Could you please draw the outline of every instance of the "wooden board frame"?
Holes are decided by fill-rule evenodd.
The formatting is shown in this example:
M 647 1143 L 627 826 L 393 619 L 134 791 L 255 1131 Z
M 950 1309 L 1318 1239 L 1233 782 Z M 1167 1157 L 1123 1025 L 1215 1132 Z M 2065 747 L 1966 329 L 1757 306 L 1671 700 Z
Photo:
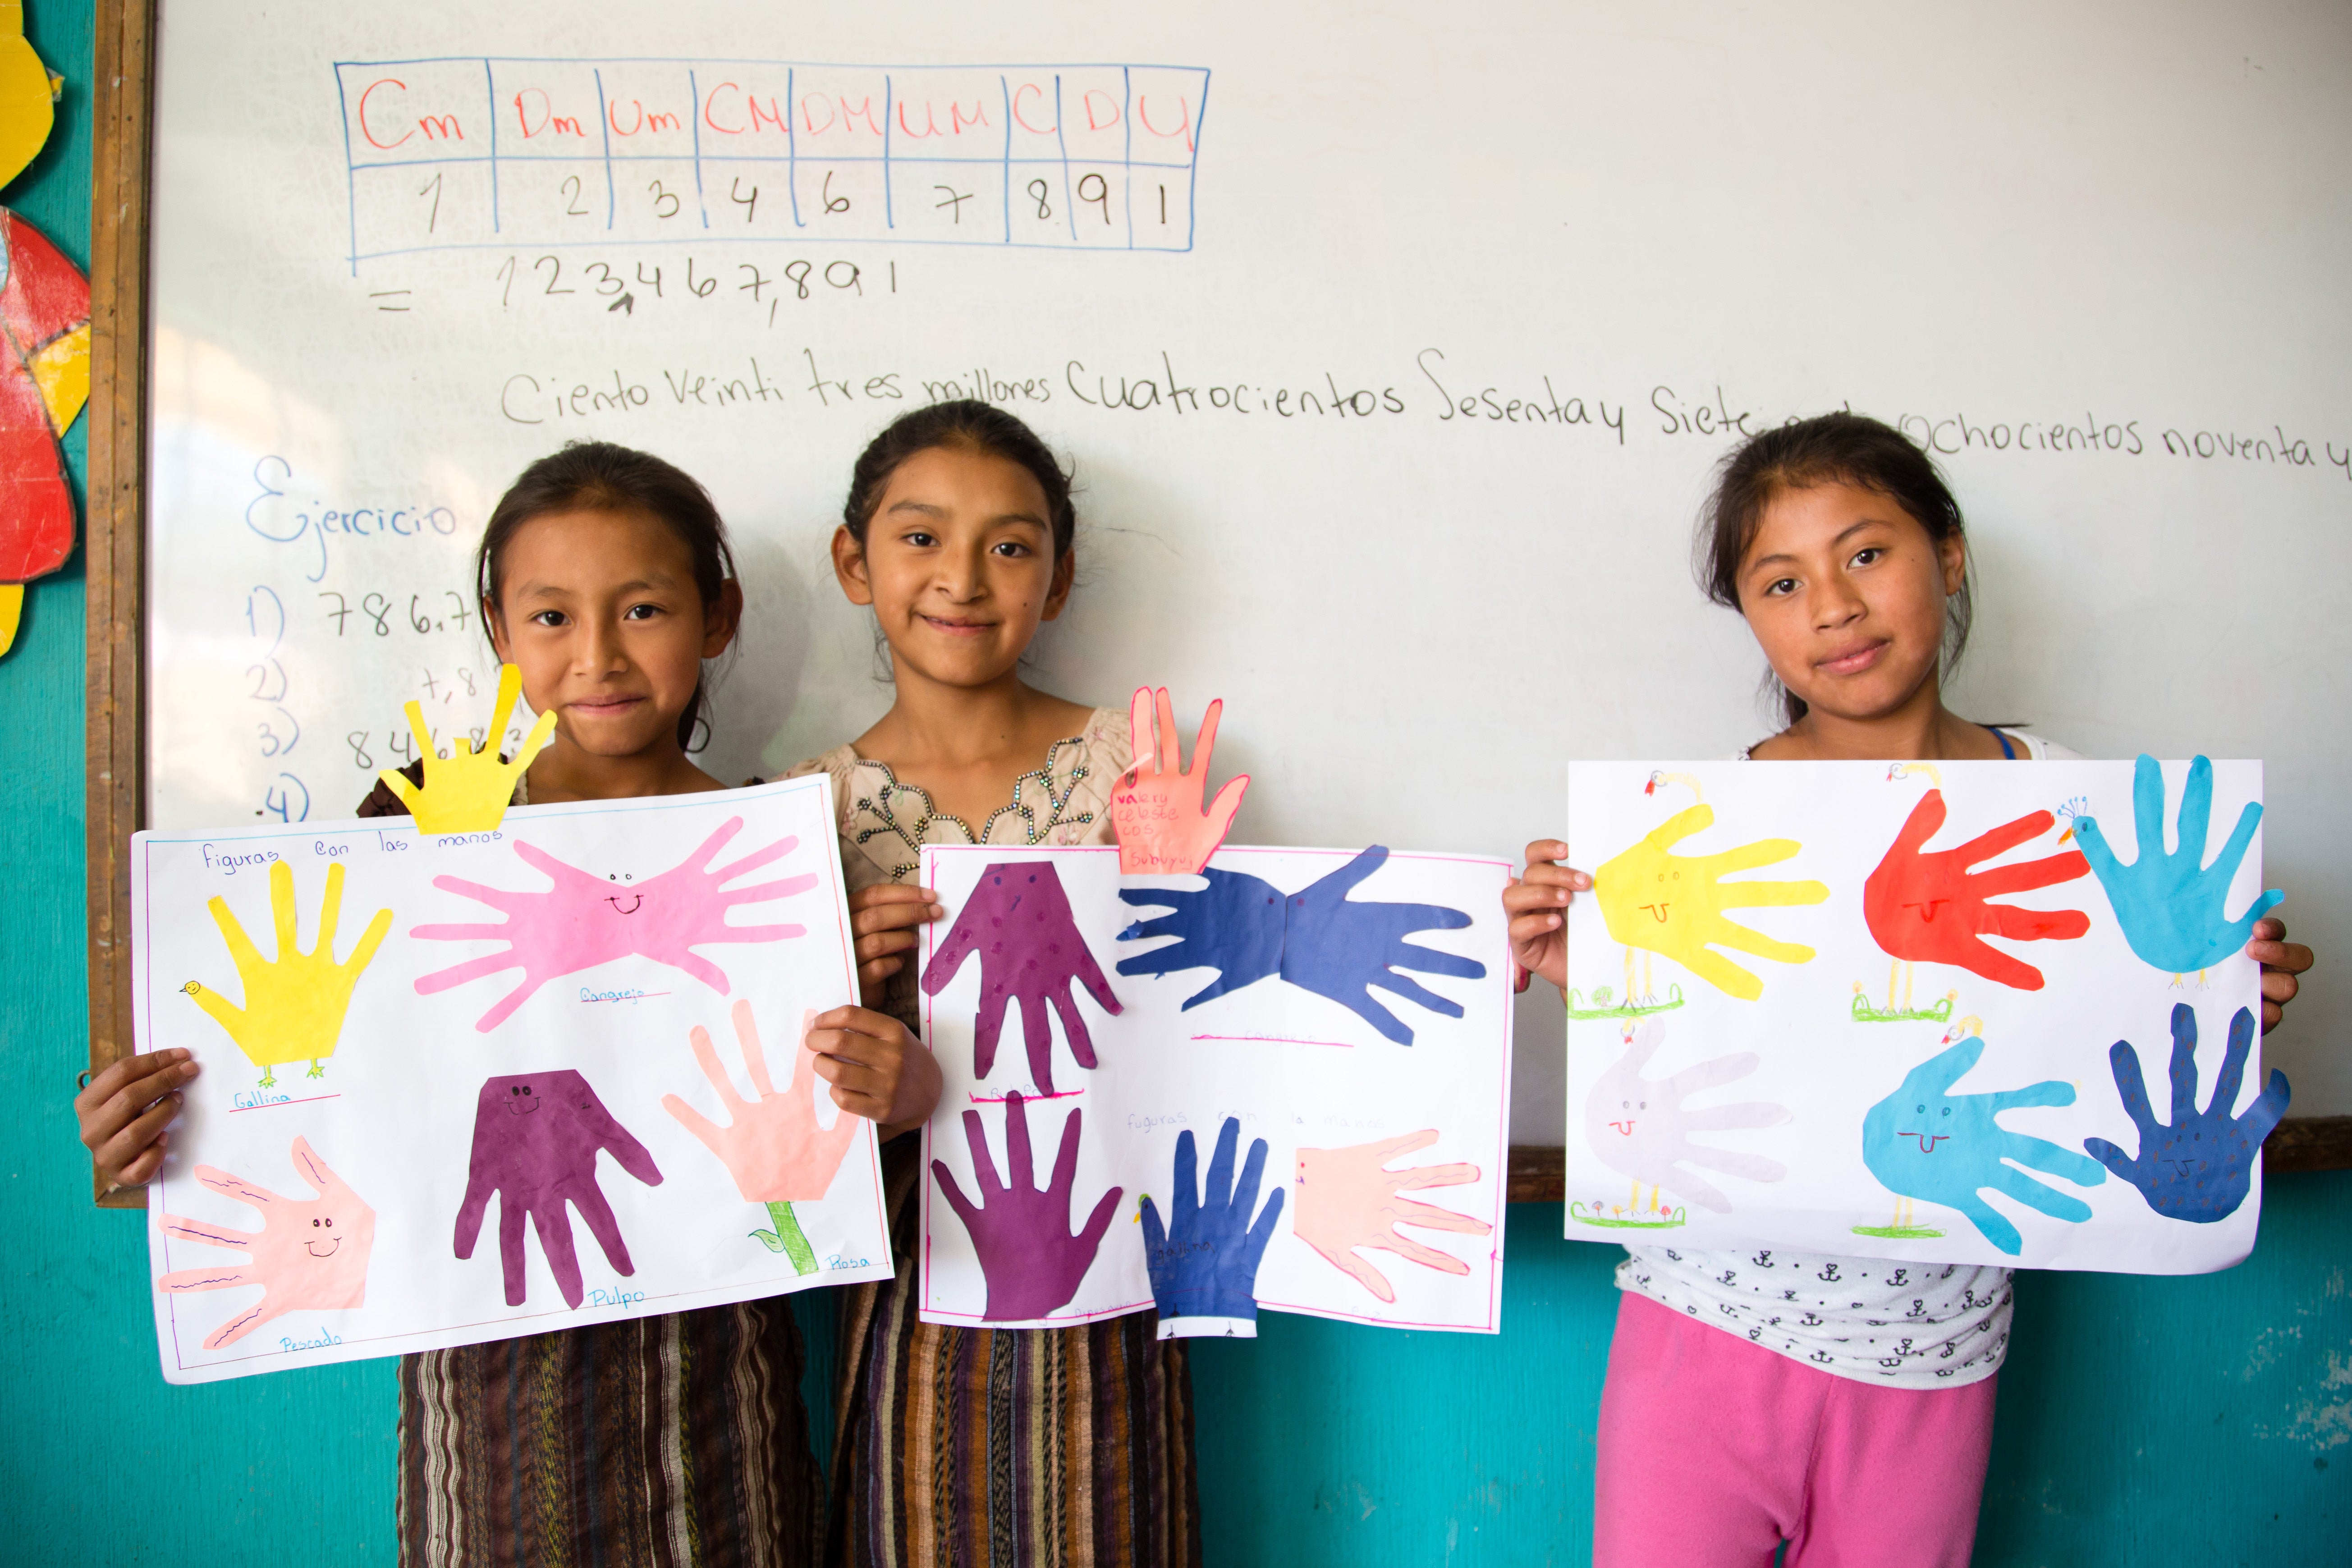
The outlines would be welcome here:
M 86 810 L 89 1056 L 93 1073 L 133 1053 L 129 919 L 129 860 L 132 833 L 144 826 L 144 562 L 148 254 L 154 0 L 97 0 L 95 13 L 91 245 L 91 394 L 88 405 L 88 500 L 86 528 Z M 110 1192 L 93 1168 L 93 1195 L 100 1206 L 144 1209 L 144 1193 L 133 1188 Z
M 156 0 L 96 0 L 90 285 L 92 331 L 87 536 L 86 765 L 89 1060 L 93 1073 L 133 1053 L 129 933 L 129 854 L 132 834 L 144 826 L 144 586 L 149 206 Z M 2264 1144 L 2265 1172 L 2352 1169 L 2352 1116 L 2287 1119 Z M 1507 1194 L 1510 1202 L 1562 1202 L 1564 1159 L 1558 1149 L 1512 1147 Z M 93 1170 L 93 1194 L 101 1206 L 143 1210 L 144 1194 L 132 1189 L 109 1193 Z

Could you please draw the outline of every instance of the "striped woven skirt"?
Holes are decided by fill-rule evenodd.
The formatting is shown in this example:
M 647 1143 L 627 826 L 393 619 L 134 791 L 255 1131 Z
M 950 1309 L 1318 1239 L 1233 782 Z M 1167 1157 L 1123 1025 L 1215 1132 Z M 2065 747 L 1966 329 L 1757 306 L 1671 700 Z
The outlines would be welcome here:
M 886 1146 L 883 1162 L 898 1269 L 893 1280 L 844 1289 L 829 1563 L 846 1568 L 1181 1568 L 1201 1563 L 1189 1369 L 1182 1342 L 1156 1340 L 1156 1317 L 1147 1312 L 1055 1331 L 978 1331 L 919 1322 L 913 1251 L 918 1141 L 910 1134 Z
M 800 1394 L 803 1349 L 788 1299 L 778 1298 L 404 1356 L 401 1361 L 398 1528 L 401 1563 L 409 1568 L 801 1568 L 815 1561 L 823 1536 L 823 1487 Z

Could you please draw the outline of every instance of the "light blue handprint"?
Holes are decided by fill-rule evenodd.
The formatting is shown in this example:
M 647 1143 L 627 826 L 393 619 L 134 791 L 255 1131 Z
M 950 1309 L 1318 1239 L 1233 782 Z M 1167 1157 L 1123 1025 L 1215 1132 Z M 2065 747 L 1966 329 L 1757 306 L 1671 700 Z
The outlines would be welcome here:
M 2076 1098 L 2072 1085 L 2052 1079 L 2008 1091 L 1951 1095 L 1948 1088 L 1974 1066 L 1985 1047 L 1982 1038 L 1971 1036 L 1911 1070 L 1898 1088 L 1867 1112 L 1863 1128 L 1864 1163 L 1881 1183 L 1898 1194 L 1958 1209 L 2000 1250 L 2013 1256 L 2022 1249 L 2018 1229 L 1980 1195 L 1987 1188 L 2051 1216 L 2077 1224 L 2091 1217 L 2090 1206 L 2026 1175 L 2018 1166 L 2050 1173 L 2086 1187 L 2102 1184 L 2107 1173 L 2095 1161 L 2048 1141 L 2003 1129 L 1996 1117 L 2012 1108 L 2071 1105 Z
M 1205 889 L 1121 889 L 1120 899 L 1137 907 L 1166 907 L 1171 912 L 1136 921 L 1119 934 L 1121 942 L 1171 936 L 1180 940 L 1118 963 L 1118 974 L 1157 976 L 1203 966 L 1220 971 L 1214 981 L 1182 1004 L 1187 1009 L 1272 975 L 1346 1006 L 1394 1043 L 1412 1045 L 1414 1032 L 1369 993 L 1375 986 L 1447 1017 L 1464 1017 L 1464 1007 L 1410 979 L 1404 971 L 1482 979 L 1487 971 L 1479 962 L 1402 940 L 1419 931 L 1461 929 L 1473 923 L 1468 914 L 1442 906 L 1351 900 L 1348 894 L 1385 863 L 1388 848 L 1374 845 L 1297 893 L 1286 896 L 1257 877 L 1207 868 Z
M 2177 975 L 2202 970 L 2245 947 L 2256 921 L 2284 897 L 2279 889 L 2264 890 L 2234 921 L 2225 915 L 2228 893 L 2263 812 L 2260 802 L 2247 803 L 2231 835 L 2210 868 L 2204 862 L 2213 795 L 2212 763 L 2201 754 L 2190 763 L 2177 820 L 2177 849 L 2166 853 L 2163 812 L 2166 793 L 2161 768 L 2152 756 L 2141 754 L 2135 770 L 2134 811 L 2137 857 L 2129 866 L 2118 862 L 2095 817 L 2078 816 L 2073 826 L 2083 853 L 2109 898 L 2121 929 L 2134 952 L 2152 966 Z
M 2156 1214 L 2192 1223 L 2214 1223 L 2235 1212 L 2250 1191 L 2252 1166 L 2264 1140 L 2288 1108 L 2291 1090 L 2284 1074 L 2273 1068 L 2263 1089 L 2242 1117 L 2231 1117 L 2255 1031 L 2252 1010 L 2241 1007 L 2231 1020 L 2227 1047 L 2207 1110 L 2195 1107 L 2199 1076 L 2195 1058 L 2198 1032 L 2195 1012 L 2186 1004 L 2174 1006 L 2170 1022 L 2173 1045 L 2169 1066 L 2173 1116 L 2169 1126 L 2155 1121 L 2137 1054 L 2128 1042 L 2117 1041 L 2110 1050 L 2111 1067 L 2124 1109 L 2139 1131 L 2140 1152 L 2135 1159 L 2106 1139 L 2085 1139 L 2084 1149 L 2116 1175 L 2139 1190 Z

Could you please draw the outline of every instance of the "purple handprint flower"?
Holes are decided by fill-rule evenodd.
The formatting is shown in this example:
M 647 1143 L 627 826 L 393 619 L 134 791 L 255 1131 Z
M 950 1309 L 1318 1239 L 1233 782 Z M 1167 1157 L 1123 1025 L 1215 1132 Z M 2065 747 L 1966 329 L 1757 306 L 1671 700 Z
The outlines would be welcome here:
M 446 941 L 499 940 L 507 948 L 418 978 L 418 994 L 434 994 L 490 973 L 520 967 L 524 978 L 478 1019 L 476 1029 L 486 1034 L 506 1019 L 545 983 L 627 956 L 640 955 L 685 972 L 723 995 L 730 987 L 724 971 L 691 950 L 708 944 L 762 942 L 803 936 L 806 929 L 797 924 L 739 926 L 727 923 L 730 908 L 791 897 L 817 885 L 815 874 L 803 874 L 744 889 L 723 890 L 725 882 L 792 854 L 798 839 L 789 836 L 724 867 L 711 867 L 720 849 L 745 826 L 740 816 L 726 822 L 681 864 L 640 884 L 620 889 L 522 841 L 513 845 L 518 857 L 551 878 L 553 885 L 542 891 L 502 890 L 451 876 L 436 877 L 435 886 L 477 900 L 504 913 L 497 923 L 422 925 L 411 931 L 416 938 Z
M 470 1259 L 493 1192 L 500 1200 L 499 1245 L 507 1305 L 521 1305 L 527 1292 L 522 1226 L 527 1215 L 534 1223 L 547 1263 L 566 1302 L 576 1309 L 583 1299 L 583 1281 L 564 1205 L 574 1207 L 619 1275 L 633 1275 L 634 1265 L 609 1204 L 596 1184 L 596 1154 L 608 1151 L 624 1170 L 650 1186 L 664 1181 L 646 1148 L 619 1125 L 577 1070 L 488 1078 L 479 1090 L 467 1188 L 455 1227 L 455 1256 Z
M 1008 1003 L 1020 1002 L 1027 1060 L 1035 1087 L 1045 1095 L 1054 1091 L 1048 1003 L 1061 1017 L 1071 1052 L 1080 1068 L 1093 1069 L 1097 1064 L 1087 1028 L 1074 997 L 1072 981 L 1081 983 L 1109 1015 L 1124 1011 L 1078 930 L 1055 867 L 1048 861 L 989 864 L 920 981 L 924 992 L 934 996 L 950 984 L 971 953 L 981 956 L 982 994 L 975 1026 L 975 1075 L 984 1079 L 993 1066 Z
M 2227 1217 L 2238 1209 L 2250 1192 L 2252 1168 L 2263 1142 L 2289 1108 L 2291 1089 L 2284 1073 L 2273 1069 L 2263 1091 L 2242 1116 L 2231 1117 L 2254 1036 L 2253 1014 L 2242 1006 L 2231 1018 L 2226 1050 L 2208 1107 L 2200 1112 L 2195 1104 L 2199 1080 L 2195 1054 L 2199 1031 L 2193 1008 L 2176 1004 L 2170 1017 L 2172 1120 L 2168 1127 L 2154 1118 L 2137 1054 L 2128 1042 L 2117 1041 L 2110 1050 L 2111 1068 L 2124 1109 L 2139 1131 L 2140 1151 L 2136 1159 L 2105 1139 L 2086 1139 L 2084 1149 L 2113 1173 L 2139 1190 L 2156 1214 L 2190 1223 L 2210 1224 Z
M 986 1280 L 985 1319 L 992 1322 L 1043 1320 L 1070 1302 L 1090 1267 L 1124 1190 L 1115 1186 L 1104 1194 L 1076 1235 L 1068 1229 L 1084 1110 L 1074 1108 L 1065 1123 L 1051 1181 L 1042 1193 L 1034 1186 L 1033 1159 L 1024 1100 L 1016 1091 L 1006 1100 L 1007 1181 L 999 1182 L 978 1111 L 966 1110 L 962 1117 L 982 1203 L 969 1200 L 946 1164 L 934 1159 L 931 1168 L 945 1200 L 961 1218 L 970 1235 Z

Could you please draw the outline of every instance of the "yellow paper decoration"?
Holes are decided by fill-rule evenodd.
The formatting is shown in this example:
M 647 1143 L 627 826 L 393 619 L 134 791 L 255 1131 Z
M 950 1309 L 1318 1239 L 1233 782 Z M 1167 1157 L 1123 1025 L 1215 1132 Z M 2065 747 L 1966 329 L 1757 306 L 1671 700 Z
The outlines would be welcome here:
M 476 752 L 467 737 L 453 736 L 449 758 L 438 758 L 417 701 L 406 703 L 406 714 L 423 760 L 423 785 L 414 784 L 398 770 L 384 770 L 379 776 L 409 809 L 420 834 L 451 834 L 489 831 L 498 828 L 514 792 L 516 782 L 551 736 L 557 721 L 554 712 L 542 713 L 512 758 L 501 763 L 497 753 L 497 738 L 504 730 L 521 689 L 519 668 L 502 664 L 493 716 L 481 752 Z

